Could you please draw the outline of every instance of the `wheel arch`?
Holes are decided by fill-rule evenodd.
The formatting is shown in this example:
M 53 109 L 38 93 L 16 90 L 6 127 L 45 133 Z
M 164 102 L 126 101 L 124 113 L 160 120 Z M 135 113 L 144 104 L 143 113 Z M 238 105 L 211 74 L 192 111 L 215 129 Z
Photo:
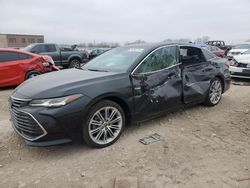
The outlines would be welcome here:
M 82 58 L 80 56 L 76 55 L 73 55 L 69 57 L 68 60 L 69 64 L 72 60 L 76 59 L 80 61 L 81 64 L 82 62 Z
M 224 93 L 225 87 L 225 81 L 223 77 L 224 76 L 218 75 L 214 77 L 219 79 L 220 79 L 220 80 L 222 84 L 222 93 Z
M 92 100 L 92 102 L 88 105 L 87 110 L 88 112 L 90 108 L 97 103 L 104 100 L 109 100 L 114 102 L 120 105 L 124 112 L 125 116 L 125 118 L 126 122 L 130 122 L 131 120 L 132 115 L 131 108 L 127 102 L 122 97 L 117 94 L 111 93 L 112 94 L 107 94 L 99 96 Z
M 24 79 L 25 81 L 27 79 L 27 75 L 31 72 L 33 72 L 31 71 L 37 72 L 41 74 L 42 74 L 42 72 L 36 69 L 32 69 L 28 70 L 25 74 Z

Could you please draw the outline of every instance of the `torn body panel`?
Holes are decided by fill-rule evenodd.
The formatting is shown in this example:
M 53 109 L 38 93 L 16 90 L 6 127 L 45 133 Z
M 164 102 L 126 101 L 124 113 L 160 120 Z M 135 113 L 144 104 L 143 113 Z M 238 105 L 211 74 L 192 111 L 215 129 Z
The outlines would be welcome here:
M 135 111 L 140 118 L 144 119 L 150 116 L 166 110 L 174 107 L 172 106 L 177 106 L 181 105 L 182 91 L 182 86 L 181 71 L 178 65 L 171 67 L 171 68 L 159 71 L 141 75 L 131 75 L 134 92 L 134 101 Z
M 203 101 L 206 96 L 206 92 L 207 93 L 210 86 L 211 79 L 212 75 L 216 75 L 216 68 L 209 62 L 204 62 L 202 63 L 186 66 L 183 69 L 182 75 L 183 81 L 183 93 L 184 103 L 186 104 L 194 102 L 198 100 L 199 100 Z

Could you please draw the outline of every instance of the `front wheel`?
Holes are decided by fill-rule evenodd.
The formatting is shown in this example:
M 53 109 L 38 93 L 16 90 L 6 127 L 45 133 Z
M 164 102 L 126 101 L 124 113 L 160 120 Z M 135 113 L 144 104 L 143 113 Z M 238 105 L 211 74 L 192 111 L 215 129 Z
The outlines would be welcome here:
M 83 138 L 86 144 L 92 147 L 101 148 L 111 145 L 118 140 L 125 126 L 125 116 L 122 108 L 116 103 L 112 101 L 108 100 L 104 100 L 94 105 L 91 109 L 86 122 L 84 123 L 83 128 Z
M 214 78 L 216 79 L 213 79 L 210 85 L 206 101 L 205 102 L 206 105 L 209 106 L 213 106 L 218 104 L 221 99 L 222 95 L 222 84 L 220 79 L 218 78 Z

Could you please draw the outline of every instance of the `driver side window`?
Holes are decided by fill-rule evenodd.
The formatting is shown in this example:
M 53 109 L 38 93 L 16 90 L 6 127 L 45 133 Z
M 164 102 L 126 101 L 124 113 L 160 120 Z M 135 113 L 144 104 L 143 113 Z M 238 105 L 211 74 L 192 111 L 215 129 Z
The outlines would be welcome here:
M 157 50 L 150 54 L 141 64 L 138 68 L 137 67 L 136 73 L 148 73 L 164 69 L 169 67 L 175 65 L 177 61 L 176 50 L 177 50 L 176 46 L 172 46 L 168 47 L 164 47 Z
M 42 53 L 47 52 L 45 45 L 39 45 L 35 46 L 32 50 L 32 52 L 37 53 Z

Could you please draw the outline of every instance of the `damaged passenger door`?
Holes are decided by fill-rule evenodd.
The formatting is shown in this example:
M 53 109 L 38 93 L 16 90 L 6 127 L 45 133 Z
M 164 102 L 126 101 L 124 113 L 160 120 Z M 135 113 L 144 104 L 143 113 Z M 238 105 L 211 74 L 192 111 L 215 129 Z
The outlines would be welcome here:
M 177 106 L 181 104 L 182 91 L 182 87 L 181 72 L 177 59 L 177 46 L 164 46 L 166 47 L 161 47 L 155 50 L 148 55 L 144 59 L 134 70 L 131 75 L 131 79 L 133 88 L 134 98 L 134 105 L 136 116 L 142 119 L 149 118 L 150 116 Z
M 210 85 L 211 75 L 211 70 L 210 72 L 211 67 L 209 63 L 210 62 L 207 62 L 201 49 L 199 48 L 194 47 L 190 46 L 181 46 L 180 49 L 180 60 L 182 64 L 181 66 L 182 68 L 183 90 L 183 99 L 185 104 L 193 103 L 202 102 L 206 96 L 206 92 L 208 91 Z

